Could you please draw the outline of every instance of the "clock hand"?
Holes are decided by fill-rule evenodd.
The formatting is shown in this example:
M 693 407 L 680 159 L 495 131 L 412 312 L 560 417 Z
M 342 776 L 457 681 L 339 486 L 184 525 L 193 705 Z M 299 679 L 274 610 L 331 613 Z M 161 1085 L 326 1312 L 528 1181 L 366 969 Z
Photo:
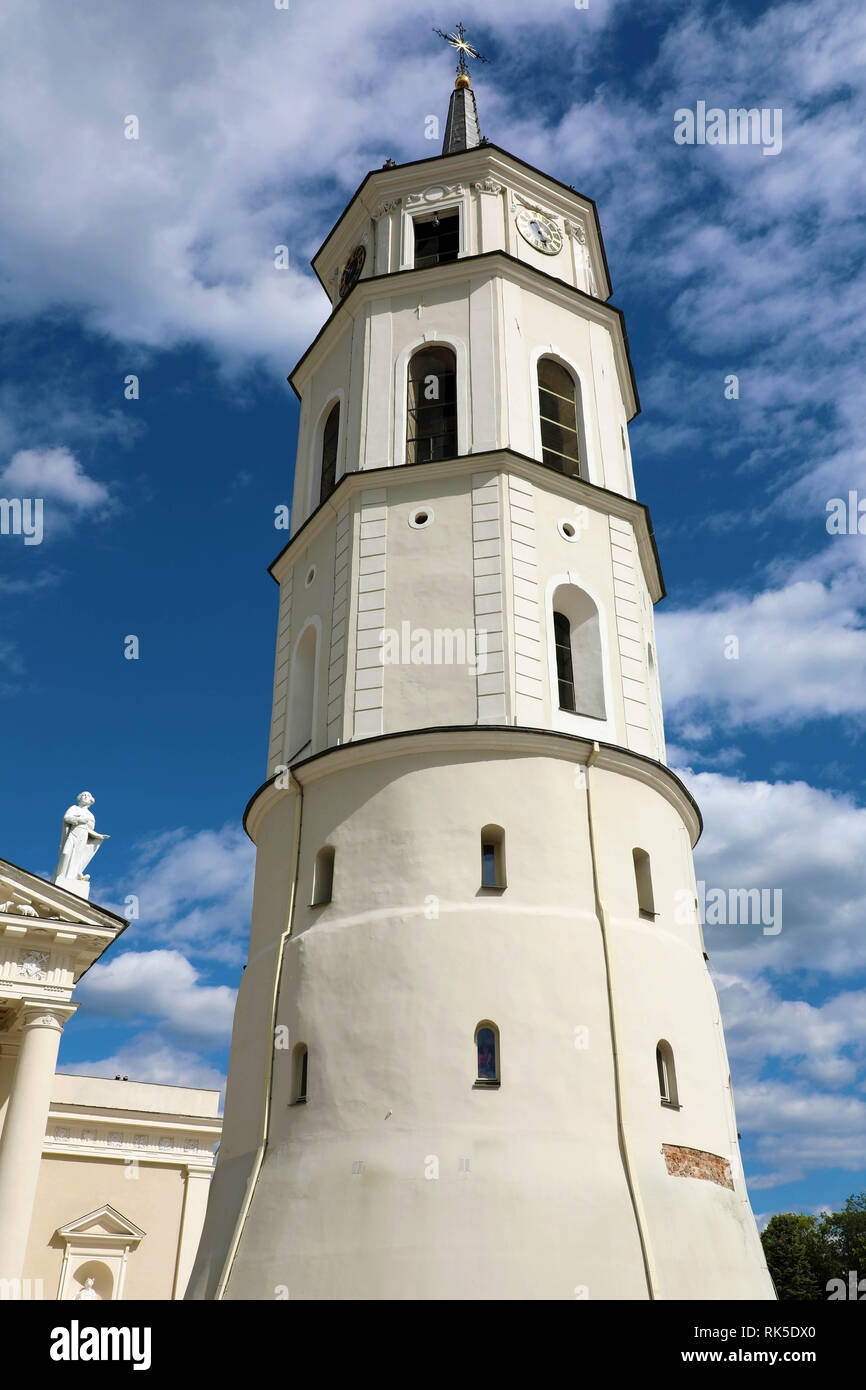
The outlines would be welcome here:
M 542 242 L 546 244 L 550 241 L 550 237 L 539 223 L 533 220 L 531 223 L 531 227 Z

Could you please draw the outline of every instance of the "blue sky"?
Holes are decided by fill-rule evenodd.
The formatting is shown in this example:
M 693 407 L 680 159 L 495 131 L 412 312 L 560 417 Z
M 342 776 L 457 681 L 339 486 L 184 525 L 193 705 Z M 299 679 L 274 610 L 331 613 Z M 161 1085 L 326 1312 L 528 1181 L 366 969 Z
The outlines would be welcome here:
M 61 1067 L 163 1081 L 221 1085 L 248 925 L 252 856 L 239 816 L 265 772 L 277 592 L 265 569 L 282 544 L 273 509 L 289 500 L 298 409 L 284 378 L 328 314 L 308 261 L 368 169 L 432 155 L 424 118 L 446 113 L 454 62 L 430 30 L 457 17 L 413 3 L 256 4 L 95 1 L 84 9 L 12 0 L 4 18 L 0 230 L 0 495 L 45 497 L 44 543 L 0 535 L 0 668 L 6 813 L 0 823 L 2 857 L 50 876 L 64 808 L 86 787 L 107 842 L 92 866 L 94 898 L 121 911 L 134 893 L 141 915 L 78 991 L 83 1007 L 62 1041 Z M 490 62 L 474 78 L 483 132 L 493 141 L 597 199 L 617 303 L 625 312 L 643 411 L 630 429 L 639 496 L 650 505 L 669 596 L 656 610 L 670 758 L 702 805 L 706 828 L 695 862 L 708 887 L 782 889 L 784 927 L 706 926 L 707 947 L 722 1000 L 746 1164 L 755 1212 L 832 1206 L 866 1185 L 866 1011 L 863 536 L 827 534 L 827 501 L 866 493 L 862 407 L 866 18 L 857 0 L 763 5 L 588 0 L 590 4 L 464 4 L 461 17 Z M 783 149 L 674 143 L 675 111 L 697 104 L 781 108 Z M 124 399 L 124 378 L 140 377 L 140 399 Z M 123 659 L 127 635 L 139 637 L 140 660 Z M 277 244 L 289 245 L 290 268 L 273 268 Z M 139 117 L 139 140 L 124 139 L 124 117 Z M 740 397 L 725 399 L 725 378 L 734 373 Z M 739 658 L 724 658 L 727 637 L 739 640 Z

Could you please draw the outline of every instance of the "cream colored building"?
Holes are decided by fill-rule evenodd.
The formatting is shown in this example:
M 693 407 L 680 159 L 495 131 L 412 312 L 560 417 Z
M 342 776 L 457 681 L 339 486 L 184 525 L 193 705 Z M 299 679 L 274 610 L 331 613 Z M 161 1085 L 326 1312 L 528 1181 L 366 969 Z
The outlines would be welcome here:
M 699 925 L 692 852 L 702 826 L 696 803 L 666 763 L 652 606 L 665 594 L 649 516 L 635 492 L 627 425 L 639 409 L 622 315 L 608 300 L 612 287 L 593 201 L 480 138 L 468 78 L 453 92 L 443 155 L 369 173 L 312 262 L 333 303 L 330 317 L 289 378 L 301 401 L 291 540 L 270 568 L 280 592 L 268 773 L 244 817 L 258 854 L 249 955 L 235 1015 L 223 1139 L 188 1297 L 244 1299 L 768 1299 L 774 1296 L 745 1187 L 722 1025 Z
M 0 860 L 0 1298 L 71 1299 L 174 1299 L 184 1294 L 201 1230 L 221 1122 L 216 1091 L 56 1073 L 59 1038 L 78 1007 L 72 997 L 76 982 L 124 930 L 126 921 L 80 896 L 13 865 Z

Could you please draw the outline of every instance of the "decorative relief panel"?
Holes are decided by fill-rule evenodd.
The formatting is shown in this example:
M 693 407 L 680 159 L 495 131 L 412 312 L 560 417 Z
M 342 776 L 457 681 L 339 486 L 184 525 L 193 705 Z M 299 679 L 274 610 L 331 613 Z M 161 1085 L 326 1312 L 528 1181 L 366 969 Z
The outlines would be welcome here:
M 0 904 L 0 912 L 15 915 L 31 918 L 36 918 L 40 915 L 28 899 L 20 898 L 17 900 L 11 900 Z
M 417 206 L 425 203 L 434 204 L 448 198 L 463 194 L 465 185 L 460 183 L 452 185 L 434 185 L 420 193 L 408 194 L 405 200 L 407 207 Z
M 386 216 L 402 204 L 402 198 L 399 197 L 382 202 L 373 213 L 373 219 L 377 221 Z
M 18 975 L 22 978 L 38 981 L 44 981 L 47 977 L 47 969 L 50 953 L 36 950 L 27 950 L 21 952 L 20 962 L 18 968 Z
M 511 199 L 511 203 L 512 209 L 525 208 L 532 211 L 540 213 L 558 225 L 559 220 L 556 214 L 525 198 L 512 190 Z

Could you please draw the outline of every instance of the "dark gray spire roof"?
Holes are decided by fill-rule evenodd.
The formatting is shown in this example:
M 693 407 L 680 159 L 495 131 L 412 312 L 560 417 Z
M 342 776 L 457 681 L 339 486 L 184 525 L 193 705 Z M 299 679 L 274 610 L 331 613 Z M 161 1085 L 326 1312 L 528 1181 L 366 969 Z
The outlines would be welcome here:
M 442 154 L 448 154 L 470 149 L 480 145 L 481 139 L 475 97 L 467 78 L 463 85 L 458 78 L 458 83 L 451 95 L 443 143 Z

